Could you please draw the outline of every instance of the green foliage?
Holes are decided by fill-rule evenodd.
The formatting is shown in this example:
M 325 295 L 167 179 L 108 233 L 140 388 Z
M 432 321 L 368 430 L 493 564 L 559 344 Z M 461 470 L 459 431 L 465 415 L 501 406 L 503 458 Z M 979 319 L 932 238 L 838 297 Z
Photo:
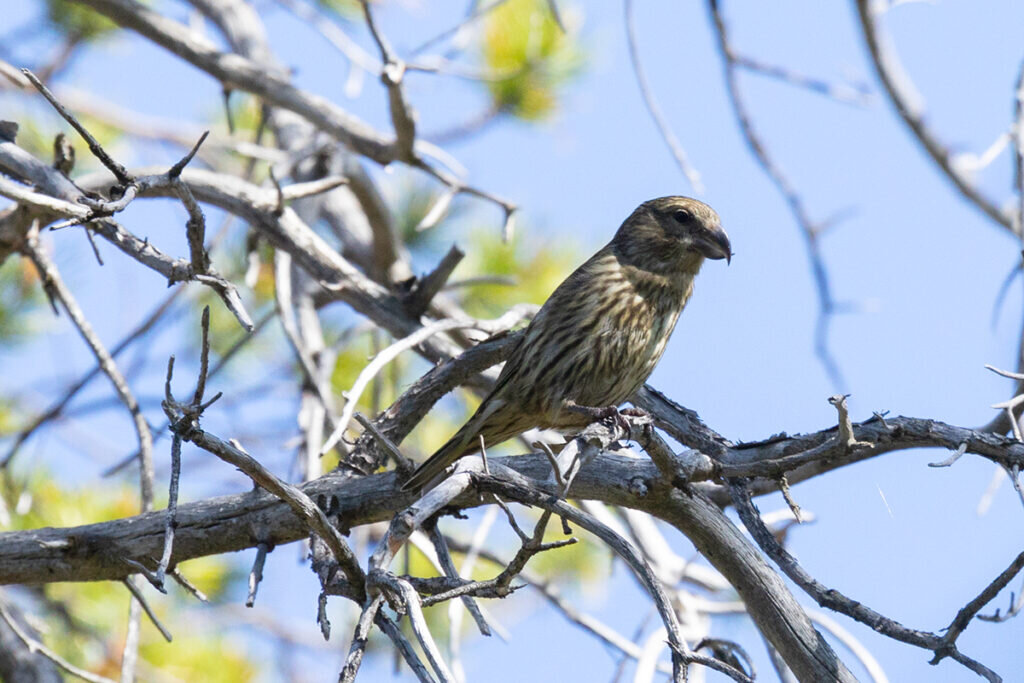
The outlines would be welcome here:
M 8 344 L 25 340 L 34 330 L 31 324 L 31 317 L 38 313 L 42 300 L 41 288 L 38 282 L 38 275 L 34 267 L 28 259 L 12 256 L 0 267 L 0 343 Z
M 232 637 L 225 635 L 212 623 L 208 629 L 190 629 L 184 621 L 182 627 L 173 633 L 175 641 L 168 643 L 160 636 L 144 638 L 139 649 L 141 659 L 163 676 L 171 680 L 190 681 L 203 681 L 207 683 L 247 683 L 259 679 L 259 673 L 267 668 L 269 662 L 261 661 L 245 649 L 240 637 Z
M 376 354 L 395 340 L 381 331 L 352 334 L 340 344 L 331 380 L 331 387 L 340 407 L 345 401 L 344 394 L 350 390 L 359 374 Z M 423 364 L 408 354 L 401 354 L 385 366 L 361 395 L 356 405 L 358 411 L 366 415 L 373 415 L 393 403 L 423 369 Z M 362 429 L 353 423 L 352 427 L 356 433 Z M 324 462 L 325 468 L 330 463 Z
M 259 259 L 255 283 L 251 288 L 243 284 L 248 266 L 246 251 L 246 232 L 237 228 L 211 257 L 218 268 L 229 281 L 236 283 L 247 310 L 255 323 L 260 318 L 260 311 L 267 310 L 274 300 L 273 249 L 262 242 L 258 248 Z M 227 308 L 223 301 L 211 288 L 192 285 L 196 294 L 193 318 L 195 326 L 193 340 L 197 359 L 201 338 L 200 327 L 201 313 L 204 306 L 210 306 L 210 343 L 213 356 L 221 356 L 237 343 L 246 333 L 234 315 Z M 265 334 L 248 342 L 244 356 L 249 359 L 262 358 L 260 353 L 270 347 Z M 216 226 L 207 214 L 207 245 Z
M 106 17 L 83 5 L 70 2 L 66 0 L 47 0 L 47 15 L 50 22 L 59 30 L 65 34 L 87 40 L 93 40 L 108 35 L 117 28 L 116 24 Z
M 95 486 L 79 489 L 64 489 L 51 474 L 35 465 L 30 479 L 15 490 L 15 484 L 9 480 L 5 481 L 4 496 L 9 499 L 31 496 L 30 508 L 21 514 L 12 514 L 11 525 L 12 530 L 39 528 L 48 526 L 66 527 L 127 517 L 138 513 L 138 495 L 127 488 L 116 485 L 105 487 L 100 492 Z
M 89 151 L 88 146 L 74 130 L 44 101 L 33 102 L 37 108 L 4 115 L 18 120 L 19 128 L 16 139 L 17 145 L 37 158 L 50 163 L 54 158 L 54 143 L 57 133 L 63 132 L 75 150 L 75 165 L 71 175 L 78 175 L 99 170 L 104 167 Z M 121 152 L 114 147 L 124 136 L 123 131 L 93 116 L 76 112 L 76 117 L 84 125 L 103 147 L 115 157 L 120 157 Z
M 573 530 L 572 536 L 578 539 L 578 543 L 535 555 L 528 564 L 528 568 L 531 572 L 559 585 L 580 587 L 589 582 L 599 582 L 607 577 L 611 567 L 612 554 L 609 548 L 590 534 L 570 525 Z M 559 519 L 553 515 L 546 528 L 543 542 L 550 543 L 567 539 Z M 532 527 L 526 527 L 527 521 L 520 518 L 519 524 L 532 531 Z M 530 514 L 530 522 L 540 515 Z
M 0 435 L 5 436 L 14 432 L 20 425 L 19 417 L 16 411 L 16 402 L 8 398 L 0 398 Z
M 440 248 L 441 231 L 433 229 L 421 230 L 417 229 L 424 218 L 442 197 L 446 189 L 435 184 L 426 184 L 405 174 L 397 184 L 396 198 L 392 203 L 393 214 L 395 218 L 396 231 L 402 242 L 411 249 L 431 247 Z M 456 197 L 452 202 L 444 218 L 444 222 L 448 224 L 458 221 L 465 217 L 464 204 Z
M 485 20 L 485 36 L 482 48 L 482 62 L 500 78 L 486 82 L 496 110 L 506 112 L 525 120 L 539 120 L 548 116 L 554 111 L 557 101 L 557 89 L 582 66 L 583 57 L 580 49 L 571 36 L 562 32 L 553 17 L 546 0 L 510 0 L 489 12 Z
M 217 98 L 210 101 L 207 111 L 207 118 L 213 122 L 211 129 L 225 132 L 231 130 L 234 139 L 274 147 L 273 135 L 270 129 L 263 124 L 263 108 L 260 100 L 242 91 L 235 90 L 230 93 L 226 110 L 223 98 Z M 258 186 L 269 178 L 268 164 L 230 150 L 225 150 L 219 157 L 218 167 L 221 172 L 242 177 Z
M 179 680 L 198 680 L 230 683 L 254 680 L 260 668 L 261 662 L 244 649 L 240 640 L 224 634 L 219 623 L 205 616 L 193 598 L 173 588 L 170 599 L 151 597 L 150 603 L 176 640 L 167 644 L 156 629 L 144 621 L 141 631 L 140 670 L 142 680 L 152 679 L 146 671 L 158 670 Z M 96 673 L 118 679 L 125 636 L 129 601 L 128 591 L 117 582 L 50 583 L 43 587 L 41 601 L 51 607 L 44 619 L 42 633 L 45 643 L 73 663 Z M 6 501 L 22 501 L 17 506 L 11 505 L 11 530 L 47 527 L 67 527 L 127 517 L 138 513 L 138 494 L 130 487 L 114 483 L 104 485 L 66 489 L 49 473 L 35 467 L 29 481 L 16 484 L 8 474 L 2 484 Z M 182 564 L 181 571 L 215 602 L 225 598 L 230 584 L 241 575 L 222 557 L 207 557 Z
M 503 242 L 496 229 L 477 229 L 470 233 L 466 259 L 456 272 L 457 277 L 488 276 L 507 276 L 516 281 L 514 285 L 495 283 L 473 285 L 465 288 L 462 303 L 470 314 L 481 318 L 496 317 L 515 304 L 524 302 L 542 304 L 578 261 L 577 249 L 565 244 L 528 244 L 522 236 L 527 231 L 519 230 L 510 242 Z
M 334 11 L 340 18 L 347 19 L 355 18 L 361 14 L 361 8 L 358 0 L 315 0 L 318 6 Z

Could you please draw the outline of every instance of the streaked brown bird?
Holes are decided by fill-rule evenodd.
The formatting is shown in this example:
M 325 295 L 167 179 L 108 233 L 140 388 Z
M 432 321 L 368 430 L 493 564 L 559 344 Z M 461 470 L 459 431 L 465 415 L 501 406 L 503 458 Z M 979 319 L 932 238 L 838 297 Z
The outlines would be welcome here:
M 705 258 L 731 260 L 730 242 L 715 211 L 707 204 L 691 198 L 672 196 L 645 201 L 626 219 L 612 240 L 558 286 L 532 320 L 501 372 L 495 385 L 466 424 L 406 480 L 402 490 L 419 490 L 459 458 L 480 450 L 480 435 L 489 448 L 532 428 L 549 428 L 572 434 L 586 426 L 602 408 L 619 406 L 644 384 L 662 355 L 679 316 L 692 293 L 695 278 Z

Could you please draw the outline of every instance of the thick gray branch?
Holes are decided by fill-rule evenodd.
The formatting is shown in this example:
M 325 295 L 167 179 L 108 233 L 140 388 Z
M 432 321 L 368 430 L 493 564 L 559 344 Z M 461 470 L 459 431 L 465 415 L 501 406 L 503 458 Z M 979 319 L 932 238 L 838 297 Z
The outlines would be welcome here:
M 785 472 L 791 483 L 891 451 L 922 447 L 954 448 L 966 441 L 967 451 L 1000 463 L 1024 465 L 1024 445 L 993 435 L 917 418 L 890 418 L 884 425 L 877 419 L 853 427 L 858 440 L 870 443 L 849 453 L 834 440 L 835 429 L 809 435 L 774 439 L 729 451 L 717 476 L 764 477 L 753 490 L 758 494 L 777 489 L 776 477 Z M 154 513 L 120 520 L 65 529 L 41 529 L 0 534 L 0 584 L 120 579 L 134 572 L 122 559 L 141 561 L 158 558 L 163 544 L 164 514 Z M 196 502 L 180 506 L 173 562 L 254 547 L 260 542 L 281 544 L 307 537 L 308 530 L 283 503 L 266 494 L 257 491 Z M 666 488 L 661 472 L 651 461 L 601 453 L 575 478 L 568 497 L 593 500 L 643 510 L 666 518 L 681 509 L 677 490 Z M 397 490 L 394 472 L 354 478 L 334 471 L 300 488 L 323 508 L 337 510 L 345 526 L 351 527 L 387 519 L 414 502 L 415 496 Z M 551 470 L 547 455 L 538 453 L 495 460 L 533 479 L 544 480 Z M 694 467 L 695 476 L 690 483 L 722 505 L 729 500 L 728 490 L 707 481 L 717 473 Z M 457 499 L 458 507 L 475 507 L 481 501 L 471 496 Z M 705 456 L 685 453 L 677 458 Z

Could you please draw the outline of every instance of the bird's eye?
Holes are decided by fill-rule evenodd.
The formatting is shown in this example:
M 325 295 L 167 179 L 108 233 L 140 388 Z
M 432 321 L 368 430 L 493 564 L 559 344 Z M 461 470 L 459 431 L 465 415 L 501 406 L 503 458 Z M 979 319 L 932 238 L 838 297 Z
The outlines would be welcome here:
M 676 210 L 673 215 L 674 218 L 678 223 L 683 224 L 690 222 L 693 218 L 692 214 L 686 210 Z

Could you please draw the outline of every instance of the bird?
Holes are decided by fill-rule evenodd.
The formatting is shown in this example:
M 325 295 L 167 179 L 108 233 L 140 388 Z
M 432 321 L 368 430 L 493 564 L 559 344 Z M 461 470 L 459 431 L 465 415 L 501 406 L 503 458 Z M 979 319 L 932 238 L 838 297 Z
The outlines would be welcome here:
M 510 354 L 494 386 L 467 422 L 402 484 L 402 491 L 420 491 L 460 458 L 484 447 L 494 446 L 533 428 L 555 429 L 567 435 L 583 429 L 597 417 L 610 415 L 642 386 L 660 360 L 679 316 L 693 292 L 694 280 L 706 258 L 731 262 L 731 243 L 714 208 L 698 200 L 678 195 L 648 200 L 638 206 L 621 225 L 610 242 L 568 276 L 545 301 Z

